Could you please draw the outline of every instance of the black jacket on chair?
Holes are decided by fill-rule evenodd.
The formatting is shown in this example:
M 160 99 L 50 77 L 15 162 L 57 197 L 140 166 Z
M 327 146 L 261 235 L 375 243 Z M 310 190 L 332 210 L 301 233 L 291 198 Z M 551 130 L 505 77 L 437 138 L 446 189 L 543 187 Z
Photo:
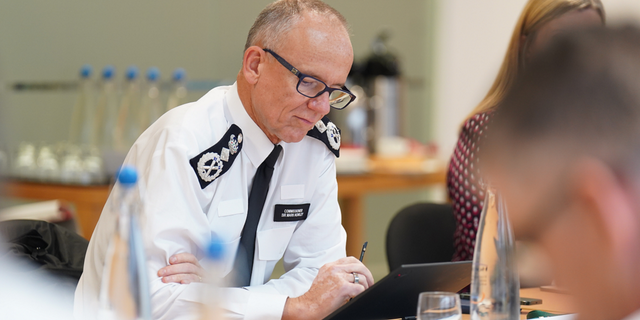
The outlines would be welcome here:
M 1 246 L 0 256 L 4 259 L 9 258 L 24 264 L 24 271 L 29 272 L 39 270 L 53 276 L 58 285 L 67 285 L 75 287 L 82 273 L 85 255 L 88 245 L 88 241 L 76 233 L 46 221 L 34 220 L 8 220 L 0 223 L 0 236 L 6 243 Z

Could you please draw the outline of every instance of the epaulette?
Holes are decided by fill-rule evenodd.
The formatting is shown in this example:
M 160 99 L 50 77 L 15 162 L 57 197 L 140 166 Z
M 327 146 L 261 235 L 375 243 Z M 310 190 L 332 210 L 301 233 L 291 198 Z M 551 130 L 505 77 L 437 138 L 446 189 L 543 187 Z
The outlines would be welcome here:
M 340 129 L 332 122 L 325 116 L 324 118 L 317 122 L 312 130 L 308 131 L 307 135 L 322 141 L 337 158 L 340 154 L 340 144 L 341 142 Z
M 189 160 L 189 162 L 197 176 L 202 190 L 216 179 L 228 171 L 242 148 L 243 137 L 241 129 L 233 123 L 221 140 L 214 145 L 204 151 L 193 158 Z

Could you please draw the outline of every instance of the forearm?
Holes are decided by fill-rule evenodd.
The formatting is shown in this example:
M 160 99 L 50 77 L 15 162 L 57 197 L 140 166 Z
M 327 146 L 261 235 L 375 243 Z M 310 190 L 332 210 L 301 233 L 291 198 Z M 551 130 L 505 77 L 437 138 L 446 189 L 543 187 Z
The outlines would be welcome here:
M 165 284 L 153 283 L 152 288 L 152 306 L 154 319 L 173 319 L 187 315 L 192 319 L 197 319 L 201 311 L 202 304 L 208 304 L 217 303 L 227 319 L 262 320 L 278 320 L 282 318 L 287 296 L 282 294 L 261 292 L 263 290 L 248 290 L 244 288 L 219 288 L 220 292 L 219 296 L 223 297 L 218 301 L 205 301 L 204 292 L 205 284 L 201 283 L 181 284 Z

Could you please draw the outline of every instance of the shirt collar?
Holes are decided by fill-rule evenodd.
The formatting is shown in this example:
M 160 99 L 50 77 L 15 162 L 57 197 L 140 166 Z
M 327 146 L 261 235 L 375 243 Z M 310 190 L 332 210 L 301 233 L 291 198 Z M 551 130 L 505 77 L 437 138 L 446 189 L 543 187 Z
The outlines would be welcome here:
M 230 87 L 226 94 L 226 105 L 228 114 L 233 122 L 241 128 L 244 138 L 242 151 L 246 153 L 253 165 L 257 167 L 264 161 L 274 148 L 274 144 L 269 139 L 258 125 L 251 119 L 241 101 L 237 89 L 237 82 Z

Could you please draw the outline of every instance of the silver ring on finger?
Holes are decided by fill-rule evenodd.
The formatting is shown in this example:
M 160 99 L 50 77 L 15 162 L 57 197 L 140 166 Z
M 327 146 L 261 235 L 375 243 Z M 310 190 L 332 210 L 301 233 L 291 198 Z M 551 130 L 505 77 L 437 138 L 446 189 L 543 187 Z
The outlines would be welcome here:
M 355 272 L 352 273 L 354 277 L 354 282 L 355 284 L 359 284 L 359 277 L 357 273 Z

